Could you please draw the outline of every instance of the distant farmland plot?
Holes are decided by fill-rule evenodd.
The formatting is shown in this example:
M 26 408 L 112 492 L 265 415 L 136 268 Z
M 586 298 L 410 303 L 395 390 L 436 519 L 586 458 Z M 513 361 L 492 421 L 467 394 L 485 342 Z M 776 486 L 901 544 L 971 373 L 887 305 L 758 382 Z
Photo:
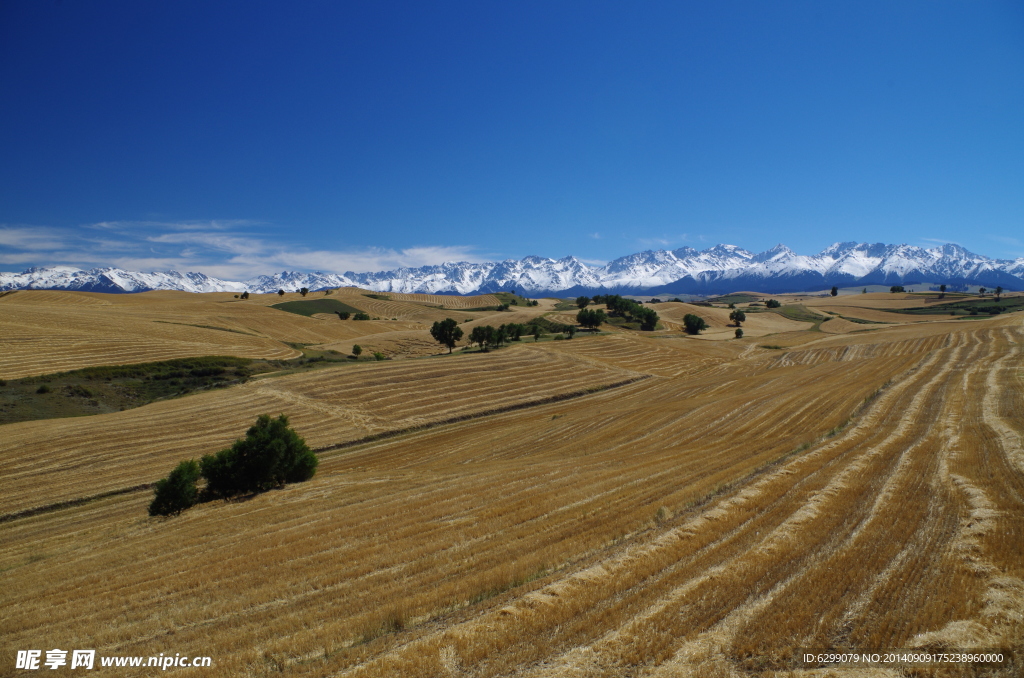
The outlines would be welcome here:
M 9 648 L 95 647 L 100 653 L 146 656 L 168 651 L 215 657 L 212 669 L 175 669 L 181 676 L 544 677 L 724 678 L 845 676 L 842 669 L 804 666 L 796 657 L 800 647 L 844 650 L 1018 648 L 1024 646 L 1024 327 L 1020 314 L 966 322 L 906 316 L 913 324 L 842 326 L 842 334 L 804 331 L 807 325 L 770 312 L 756 315 L 777 324 L 775 334 L 749 341 L 632 332 L 516 346 L 487 353 L 357 365 L 274 378 L 109 415 L 2 426 L 0 559 L 3 636 Z M 300 434 L 321 450 L 320 469 L 313 480 L 237 501 L 202 504 L 174 519 L 147 517 L 150 492 L 129 489 L 165 475 L 175 462 L 226 446 L 262 413 L 287 413 Z M 861 670 L 856 676 L 1020 676 L 1020 658 L 989 672 L 886 668 Z M 727 331 L 720 309 L 661 303 L 669 319 L 695 308 Z M 78 497 L 96 497 L 89 502 L 18 518 L 9 514 Z M 315 319 L 264 311 L 276 317 L 312 324 Z
M 361 310 L 334 299 L 328 298 L 319 298 L 317 299 L 305 299 L 280 303 L 271 305 L 271 308 L 275 308 L 287 312 L 309 317 L 319 313 L 324 313 L 331 314 L 340 312 L 357 313 Z

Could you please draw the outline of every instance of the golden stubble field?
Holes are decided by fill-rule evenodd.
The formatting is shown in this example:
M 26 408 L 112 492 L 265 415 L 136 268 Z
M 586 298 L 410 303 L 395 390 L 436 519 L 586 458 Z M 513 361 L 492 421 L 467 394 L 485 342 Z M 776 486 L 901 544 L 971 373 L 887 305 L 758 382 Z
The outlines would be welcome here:
M 842 334 L 799 329 L 754 339 L 715 341 L 627 332 L 516 346 L 489 353 L 383 363 L 276 378 L 109 415 L 6 425 L 2 443 L 5 514 L 154 481 L 179 459 L 217 450 L 235 437 L 261 412 L 283 410 L 322 455 L 314 480 L 239 501 L 203 504 L 169 520 L 146 516 L 150 491 L 128 492 L 0 523 L 2 673 L 11 674 L 15 649 L 88 648 L 107 655 L 212 655 L 213 668 L 174 670 L 195 676 L 832 676 L 1019 675 L 1020 664 L 987 675 L 955 670 L 809 670 L 793 660 L 796 649 L 1021 648 L 1024 634 L 1024 331 L 1020 315 L 981 320 L 917 322 Z M 105 669 L 111 675 L 144 675 L 137 669 Z M 365 442 L 366 436 L 396 430 L 405 433 Z

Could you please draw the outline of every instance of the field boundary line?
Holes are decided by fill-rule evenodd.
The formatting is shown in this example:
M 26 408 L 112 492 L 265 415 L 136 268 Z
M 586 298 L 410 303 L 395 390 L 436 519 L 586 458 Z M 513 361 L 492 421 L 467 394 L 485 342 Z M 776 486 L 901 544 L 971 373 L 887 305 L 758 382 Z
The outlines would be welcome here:
M 445 419 L 377 433 L 357 439 L 316 448 L 313 450 L 318 453 L 349 448 L 410 433 L 422 431 L 437 427 L 549 404 L 582 397 L 632 384 L 650 378 L 655 375 L 644 374 L 613 383 L 546 397 L 541 399 L 507 405 L 478 412 L 461 415 Z
M 437 427 L 509 412 L 573 399 L 624 386 L 650 378 L 653 375 L 639 375 L 632 378 L 604 385 L 551 396 L 537 400 L 509 405 L 441 420 L 378 433 L 353 440 L 312 449 L 318 454 L 348 448 Z M 0 524 L 47 513 L 75 507 L 106 498 L 152 489 L 156 483 L 152 482 L 112 490 L 98 494 L 66 500 L 0 515 Z
M 20 519 L 82 505 L 95 501 L 110 497 L 127 494 L 152 488 L 157 483 L 144 483 L 126 488 L 121 488 L 94 495 L 72 499 L 22 510 L 6 514 L 0 515 L 0 524 Z

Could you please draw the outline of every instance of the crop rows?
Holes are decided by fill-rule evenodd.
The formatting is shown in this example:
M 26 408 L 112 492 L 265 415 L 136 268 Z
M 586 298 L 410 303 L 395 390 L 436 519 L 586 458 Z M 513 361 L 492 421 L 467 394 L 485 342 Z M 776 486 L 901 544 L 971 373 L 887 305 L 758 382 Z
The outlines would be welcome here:
M 172 520 L 144 518 L 147 496 L 129 495 L 0 524 L 0 568 L 5 570 L 3 637 L 10 647 L 94 647 L 102 653 L 151 654 L 167 650 L 215 656 L 214 669 L 180 670 L 181 675 L 440 676 L 729 676 L 794 670 L 793 651 L 802 644 L 837 647 L 1021 647 L 1024 571 L 1021 326 L 1010 318 L 985 323 L 825 337 L 786 363 L 773 351 L 680 339 L 607 337 L 532 345 L 486 354 L 343 370 L 345 387 L 314 374 L 249 384 L 246 401 L 230 400 L 238 390 L 166 403 L 169 426 L 153 430 L 145 455 L 109 459 L 131 473 L 178 442 L 188 425 L 235 435 L 249 404 L 289 402 L 300 433 L 322 441 L 341 430 L 373 431 L 542 393 L 549 382 L 567 389 L 645 372 L 651 378 L 574 399 L 508 411 L 324 453 L 314 480 L 242 501 L 201 505 Z M 100 486 L 54 470 L 34 480 L 34 487 Z M 95 441 L 62 465 L 82 468 L 100 443 Z M 355 417 L 345 427 L 338 424 L 341 409 Z M 174 408 L 191 408 L 191 417 L 170 415 Z M 50 444 L 40 429 L 32 445 Z
M 496 363 L 483 354 L 432 360 L 349 366 L 278 378 L 264 378 L 231 388 L 153 404 L 127 411 L 81 418 L 27 422 L 5 426 L 5 435 L 0 447 L 8 487 L 0 503 L 0 514 L 156 481 L 179 460 L 214 452 L 241 436 L 259 413 L 286 413 L 309 443 L 317 447 L 547 398 L 622 381 L 639 375 L 544 352 L 523 350 L 507 353 Z M 54 489 L 40 496 L 38 486 L 51 484 Z

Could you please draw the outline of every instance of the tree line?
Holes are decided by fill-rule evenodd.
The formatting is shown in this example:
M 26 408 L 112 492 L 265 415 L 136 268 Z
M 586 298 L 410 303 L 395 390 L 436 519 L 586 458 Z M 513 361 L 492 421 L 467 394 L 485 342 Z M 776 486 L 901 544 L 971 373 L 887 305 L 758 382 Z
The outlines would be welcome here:
M 581 296 L 576 299 L 576 304 L 582 311 L 591 303 L 604 304 L 608 310 L 609 317 L 621 317 L 640 324 L 640 329 L 644 331 L 652 331 L 656 328 L 659 318 L 658 314 L 652 309 L 644 306 L 636 301 L 617 295 L 596 295 L 592 297 Z M 589 320 L 593 320 L 595 316 L 583 316 Z M 579 314 L 577 318 L 579 323 Z
M 198 463 L 194 459 L 180 462 L 167 477 L 156 482 L 154 498 L 148 509 L 152 516 L 177 514 L 199 502 L 265 491 L 289 483 L 306 481 L 314 476 L 318 463 L 318 458 L 301 437 L 291 428 L 287 417 L 282 414 L 274 420 L 268 415 L 260 415 L 245 437 L 237 440 L 232 446 L 211 455 L 204 455 Z M 205 487 L 201 492 L 197 484 L 201 477 L 207 481 Z

